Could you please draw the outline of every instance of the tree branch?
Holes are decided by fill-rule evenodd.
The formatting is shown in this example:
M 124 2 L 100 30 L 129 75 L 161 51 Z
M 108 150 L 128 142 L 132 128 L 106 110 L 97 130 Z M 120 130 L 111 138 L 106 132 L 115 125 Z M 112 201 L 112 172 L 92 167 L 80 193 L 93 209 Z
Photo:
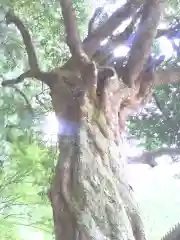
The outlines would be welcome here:
M 29 70 L 27 72 L 23 73 L 18 77 L 14 79 L 9 80 L 5 80 L 0 84 L 3 86 L 13 85 L 24 81 L 25 78 L 29 78 L 34 77 L 34 73 Z
M 72 0 L 60 0 L 62 13 L 64 19 L 64 23 L 66 31 L 67 37 L 67 43 L 69 47 L 71 53 L 73 58 L 74 57 L 77 60 L 81 59 L 79 60 L 82 62 L 89 62 L 89 60 L 83 49 L 79 34 L 77 27 L 75 14 L 75 10 L 73 8 L 72 4 Z
M 7 25 L 11 24 L 12 23 L 15 25 L 20 32 L 22 36 L 23 40 L 26 50 L 28 57 L 30 68 L 34 71 L 38 70 L 39 68 L 37 59 L 36 55 L 31 39 L 30 35 L 28 31 L 22 22 L 13 12 L 9 11 L 6 15 L 6 21 Z
M 150 165 L 151 167 L 155 167 L 157 164 L 155 160 L 155 158 L 159 157 L 163 155 L 169 155 L 171 157 L 175 156 L 180 155 L 180 148 L 162 148 L 152 151 L 149 152 L 149 151 L 144 152 L 142 155 L 131 158 L 128 159 L 133 163 L 141 163 Z
M 133 33 L 135 26 L 136 23 L 140 16 L 141 16 L 143 8 L 141 7 L 134 15 L 132 18 L 131 22 L 129 24 L 125 29 L 124 31 L 119 33 L 120 34 L 114 35 L 112 34 L 110 38 L 108 38 L 108 42 L 99 49 L 96 52 L 93 56 L 93 59 L 100 64 L 104 64 L 106 60 L 109 63 L 111 63 L 112 59 L 114 62 L 114 57 L 113 59 L 112 55 L 116 47 L 121 45 L 125 43 L 130 37 Z M 110 58 L 111 60 L 107 59 Z
M 8 11 L 6 15 L 6 21 L 7 25 L 11 24 L 13 23 L 17 28 L 22 36 L 23 40 L 26 50 L 28 57 L 30 68 L 29 70 L 23 73 L 18 77 L 15 79 L 7 80 L 2 82 L 1 85 L 4 86 L 16 84 L 22 82 L 26 78 L 33 78 L 33 77 L 38 79 L 50 86 L 50 84 L 51 86 L 56 78 L 54 78 L 55 73 L 49 73 L 41 72 L 39 68 L 38 61 L 36 55 L 31 39 L 30 35 L 28 31 L 20 19 L 11 11 Z M 53 82 L 52 80 L 53 78 Z
M 163 8 L 164 4 L 163 5 L 164 1 L 158 0 L 153 0 L 151 1 L 147 1 L 145 5 L 144 6 L 143 12 L 140 24 L 136 34 L 135 35 L 129 55 L 129 57 L 124 73 L 124 82 L 130 87 L 132 87 L 139 76 L 140 72 L 142 71 L 151 51 L 152 43 L 155 36 L 156 36 L 157 28 Z
M 29 70 L 23 73 L 18 77 L 13 79 L 7 80 L 3 80 L 1 84 L 1 86 L 11 86 L 15 84 L 17 84 L 23 82 L 25 78 L 35 78 L 46 84 L 51 88 L 54 83 L 56 82 L 57 78 L 57 74 L 53 72 L 41 72 L 40 70 L 36 72 L 33 71 L 33 70 Z

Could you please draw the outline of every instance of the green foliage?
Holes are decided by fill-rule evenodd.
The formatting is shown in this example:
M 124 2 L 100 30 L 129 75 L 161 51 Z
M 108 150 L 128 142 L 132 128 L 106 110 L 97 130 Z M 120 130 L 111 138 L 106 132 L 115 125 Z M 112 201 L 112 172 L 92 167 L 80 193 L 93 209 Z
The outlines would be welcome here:
M 136 135 L 141 138 L 146 139 L 145 147 L 148 149 L 152 149 L 160 147 L 163 145 L 171 146 L 175 146 L 180 147 L 179 127 L 180 117 L 179 113 L 180 105 L 180 87 L 177 85 L 166 85 L 156 90 L 156 95 L 157 93 L 159 103 L 160 103 L 162 112 L 156 108 L 149 108 L 146 114 L 142 113 L 140 118 L 136 117 L 132 119 L 130 126 L 131 131 Z
M 19 225 L 29 226 L 41 229 L 43 229 L 51 235 L 53 230 L 52 223 L 51 208 L 47 196 L 47 192 L 50 186 L 52 174 L 54 171 L 54 159 L 56 158 L 56 154 L 54 150 L 50 148 L 44 148 L 34 136 L 28 132 L 12 131 L 12 128 L 6 135 L 6 140 L 1 148 L 7 147 L 11 150 L 8 156 L 1 161 L 0 182 L 0 206 L 1 212 L 0 217 L 0 221 L 5 224 L 0 232 L 0 238 L 3 239 L 4 231 L 8 231 L 5 226 L 9 224 L 15 227 L 9 230 L 11 231 L 17 229 L 18 224 Z
M 179 222 L 179 216 L 180 212 L 179 205 L 180 197 L 179 192 L 180 188 L 179 181 L 171 178 L 164 174 L 160 177 L 157 173 L 161 176 L 161 171 L 159 168 L 159 172 L 151 171 L 152 172 L 149 177 L 151 176 L 151 181 L 148 181 L 148 171 L 147 174 L 147 179 L 144 179 L 144 182 L 140 185 L 138 193 L 140 193 L 140 198 L 138 202 L 141 212 L 147 234 L 148 239 L 160 240 L 165 233 L 177 223 Z
M 172 20 L 174 17 L 178 17 L 180 14 L 180 1 L 178 0 L 168 0 L 168 2 L 166 8 L 166 12 L 167 16 L 169 16 Z
M 180 117 L 179 112 L 180 104 L 180 90 L 179 86 L 174 84 L 172 85 L 168 84 L 156 89 L 156 95 L 160 104 L 161 110 L 153 99 L 151 107 L 146 107 L 144 111 L 134 117 L 131 118 L 130 125 L 130 129 L 131 133 L 135 135 L 139 138 L 143 139 L 145 149 L 156 149 L 163 146 L 175 146 L 179 147 L 180 143 L 179 134 L 179 125 Z M 163 20 L 170 26 L 176 18 L 178 21 L 180 14 L 180 0 L 169 0 L 166 5 L 166 9 Z M 179 57 L 174 54 L 171 58 L 161 64 L 161 67 L 166 68 L 167 66 L 172 68 L 180 65 Z M 153 54 L 157 55 L 166 54 L 164 53 L 160 51 L 160 43 L 155 41 L 152 48 Z

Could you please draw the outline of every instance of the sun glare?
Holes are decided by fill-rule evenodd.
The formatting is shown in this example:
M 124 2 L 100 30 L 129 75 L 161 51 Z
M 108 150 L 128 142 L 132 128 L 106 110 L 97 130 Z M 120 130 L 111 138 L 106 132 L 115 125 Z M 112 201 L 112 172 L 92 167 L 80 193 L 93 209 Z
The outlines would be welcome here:
M 128 53 L 130 49 L 130 48 L 124 45 L 121 45 L 117 47 L 114 51 L 114 57 L 125 57 Z
M 172 45 L 170 41 L 164 36 L 163 36 L 158 39 L 159 43 L 159 45 L 161 53 L 165 55 L 165 60 L 166 60 L 172 57 L 174 53 L 174 50 Z
M 32 240 L 30 239 L 37 240 L 44 240 L 44 233 L 40 231 L 30 231 L 26 228 L 20 228 L 20 234 L 23 240 Z
M 57 142 L 58 127 L 58 123 L 57 119 L 55 115 L 55 113 L 52 113 L 52 112 L 48 114 L 45 118 L 45 120 L 43 124 L 42 130 L 44 134 L 44 140 L 50 143 L 54 143 Z

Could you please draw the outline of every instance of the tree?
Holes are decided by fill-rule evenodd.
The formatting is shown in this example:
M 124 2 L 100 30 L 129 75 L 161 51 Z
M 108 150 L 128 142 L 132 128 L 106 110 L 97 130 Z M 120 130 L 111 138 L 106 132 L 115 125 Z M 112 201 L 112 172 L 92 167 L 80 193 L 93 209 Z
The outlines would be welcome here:
M 67 44 L 72 56 L 64 65 L 47 72 L 41 70 L 36 55 L 29 32 L 20 19 L 11 10 L 6 13 L 6 24 L 15 24 L 22 36 L 28 57 L 29 69 L 16 79 L 2 81 L 2 86 L 11 86 L 22 81 L 26 78 L 35 78 L 49 86 L 53 107 L 59 123 L 58 141 L 60 154 L 56 168 L 54 180 L 49 195 L 52 204 L 56 238 L 71 240 L 75 238 L 80 240 L 91 239 L 146 239 L 143 226 L 139 212 L 130 190 L 126 176 L 126 161 L 123 151 L 123 142 L 121 136 L 124 129 L 126 119 L 132 111 L 149 100 L 155 88 L 164 84 L 175 83 L 179 82 L 179 67 L 155 68 L 160 66 L 151 55 L 153 40 L 171 30 L 163 31 L 157 31 L 160 18 L 164 10 L 164 1 L 142 1 L 130 0 L 118 9 L 97 29 L 90 28 L 88 35 L 81 43 L 75 20 L 75 11 L 70 0 L 60 0 L 67 38 Z M 111 55 L 114 47 L 127 41 L 131 47 L 128 56 L 118 59 L 115 63 Z M 122 22 L 131 17 L 131 22 L 125 29 L 123 33 L 114 33 L 114 31 Z M 100 42 L 108 37 L 107 43 L 100 48 Z

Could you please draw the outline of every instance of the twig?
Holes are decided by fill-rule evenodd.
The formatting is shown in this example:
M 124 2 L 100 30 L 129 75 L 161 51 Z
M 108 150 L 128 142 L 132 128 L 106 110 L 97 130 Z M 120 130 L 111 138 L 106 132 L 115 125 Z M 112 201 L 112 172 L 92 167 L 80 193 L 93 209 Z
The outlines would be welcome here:
M 129 57 L 124 73 L 124 81 L 129 87 L 133 87 L 134 84 L 142 70 L 148 58 L 151 51 L 152 43 L 157 31 L 157 27 L 160 19 L 164 4 L 164 0 L 162 1 L 157 0 L 153 0 L 151 1 L 147 1 L 147 2 L 144 6 L 142 17 L 140 22 L 139 27 L 135 35 L 129 55 Z
M 11 221 L 11 224 L 16 225 L 18 225 L 28 227 L 34 228 L 48 233 L 52 233 L 52 232 L 45 229 L 36 225 L 39 224 L 37 222 L 29 224 L 19 223 L 21 222 L 15 222 Z
M 25 94 L 25 93 L 22 92 L 17 86 L 13 85 L 10 86 L 23 97 L 28 107 L 28 108 L 32 115 L 34 115 L 34 111 L 30 103 Z
M 10 80 L 6 80 L 1 83 L 2 86 L 6 87 L 10 87 L 12 88 L 22 96 L 25 101 L 27 105 L 29 110 L 34 117 L 34 111 L 25 94 L 26 93 L 24 93 L 16 86 L 14 85 L 21 82 L 26 78 L 31 76 L 31 72 L 30 70 L 20 75 L 18 78 Z
M 6 15 L 6 21 L 7 25 L 11 24 L 12 23 L 15 25 L 20 32 L 22 36 L 23 40 L 26 50 L 28 57 L 29 63 L 31 70 L 35 71 L 39 69 L 38 63 L 36 55 L 31 39 L 30 35 L 28 31 L 20 19 L 11 11 L 9 11 Z
M 41 105 L 46 109 L 46 107 L 45 104 L 39 99 L 39 96 L 42 93 L 35 95 L 35 97 L 37 101 Z M 42 92 L 43 93 L 43 92 Z
M 24 218 L 21 216 L 26 216 L 26 214 L 22 213 L 18 213 L 20 214 L 8 214 L 7 216 L 7 213 L 4 217 L 4 219 L 11 218 L 9 217 L 13 217 Z M 3 213 L 2 215 L 4 215 Z M 27 206 L 27 205 L 26 204 L 26 206 Z

